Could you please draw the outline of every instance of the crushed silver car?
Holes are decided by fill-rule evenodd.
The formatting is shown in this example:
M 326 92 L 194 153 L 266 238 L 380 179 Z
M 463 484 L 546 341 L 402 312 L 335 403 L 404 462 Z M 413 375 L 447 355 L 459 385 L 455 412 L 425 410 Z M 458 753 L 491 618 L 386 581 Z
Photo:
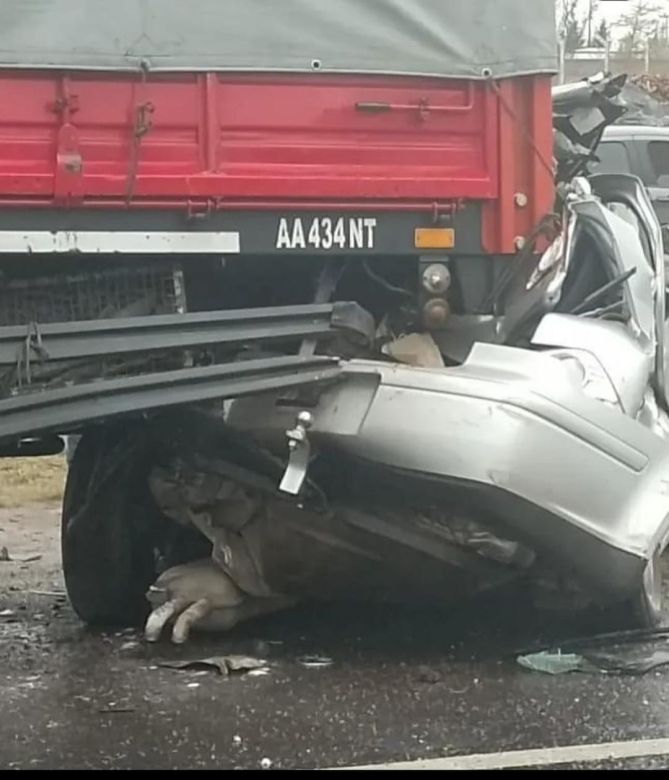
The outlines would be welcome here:
M 162 622 L 187 609 L 229 626 L 248 615 L 279 609 L 302 598 L 354 598 L 405 601 L 418 598 L 447 604 L 523 576 L 539 588 L 563 589 L 587 602 L 621 605 L 631 623 L 650 625 L 660 619 L 661 595 L 658 561 L 669 539 L 667 387 L 664 354 L 664 268 L 659 227 L 644 188 L 632 177 L 604 176 L 573 181 L 565 200 L 565 230 L 533 268 L 522 269 L 508 293 L 506 314 L 491 328 L 489 341 L 476 341 L 461 366 L 433 368 L 360 360 L 346 361 L 342 377 L 309 401 L 273 394 L 234 402 L 225 425 L 193 421 L 177 435 L 179 456 L 152 470 L 151 487 L 161 511 L 182 527 L 195 527 L 213 544 L 213 558 L 223 577 L 235 586 L 234 597 L 225 606 L 209 600 L 204 587 L 188 596 L 176 589 L 163 591 Z M 231 428 L 253 435 L 248 440 L 235 435 L 221 447 Z M 206 428 L 213 457 L 206 455 Z M 284 474 L 280 458 L 290 452 Z
M 659 560 L 669 541 L 669 384 L 666 354 L 666 284 L 661 229 L 646 190 L 637 178 L 620 175 L 587 176 L 603 131 L 623 111 L 616 99 L 625 80 L 605 77 L 561 89 L 555 97 L 557 208 L 545 233 L 550 237 L 540 252 L 521 249 L 493 286 L 481 314 L 454 314 L 432 332 L 388 327 L 350 304 L 315 304 L 289 332 L 304 339 L 300 360 L 308 362 L 309 382 L 295 377 L 301 361 L 281 365 L 281 381 L 254 380 L 253 391 L 222 407 L 213 384 L 210 403 L 164 411 L 87 430 L 74 453 L 65 495 L 63 556 L 67 587 L 79 616 L 92 622 L 144 621 L 148 640 L 157 641 L 170 623 L 173 642 L 186 642 L 192 629 L 226 630 L 243 621 L 311 599 L 454 603 L 515 581 L 525 582 L 543 603 L 557 600 L 573 607 L 614 606 L 625 625 L 653 626 L 663 611 Z M 308 330 L 317 315 L 319 332 L 336 341 L 319 354 Z M 427 282 L 439 285 L 445 266 L 426 267 Z M 234 380 L 244 387 L 244 361 L 236 364 Z M 110 532 L 108 518 L 121 518 Z

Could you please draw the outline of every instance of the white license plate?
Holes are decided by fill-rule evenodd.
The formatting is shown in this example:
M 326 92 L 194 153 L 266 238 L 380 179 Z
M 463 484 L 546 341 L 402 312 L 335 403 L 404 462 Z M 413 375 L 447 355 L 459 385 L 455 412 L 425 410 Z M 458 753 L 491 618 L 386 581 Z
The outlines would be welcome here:
M 275 245 L 277 250 L 303 251 L 307 250 L 326 251 L 372 250 L 375 248 L 377 219 L 373 217 L 336 217 L 321 216 L 312 218 L 292 217 L 283 217 L 279 219 Z

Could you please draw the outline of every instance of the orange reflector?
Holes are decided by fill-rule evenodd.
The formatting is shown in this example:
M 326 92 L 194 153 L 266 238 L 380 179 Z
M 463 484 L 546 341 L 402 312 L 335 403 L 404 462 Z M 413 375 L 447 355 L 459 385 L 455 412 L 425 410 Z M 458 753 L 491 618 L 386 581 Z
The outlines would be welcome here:
M 415 247 L 418 249 L 449 249 L 455 247 L 455 230 L 452 228 L 415 228 Z

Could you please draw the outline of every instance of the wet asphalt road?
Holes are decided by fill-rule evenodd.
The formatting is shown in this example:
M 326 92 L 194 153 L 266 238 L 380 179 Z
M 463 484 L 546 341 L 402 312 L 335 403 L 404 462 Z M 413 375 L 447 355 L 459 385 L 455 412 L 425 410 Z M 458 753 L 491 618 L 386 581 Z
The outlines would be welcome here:
M 515 651 L 546 639 L 578 635 L 595 626 L 590 619 L 561 621 L 548 614 L 533 612 L 520 595 L 512 593 L 454 612 L 312 606 L 243 626 L 227 637 L 198 639 L 183 649 L 165 643 L 148 648 L 130 633 L 101 635 L 82 628 L 62 600 L 47 596 L 17 596 L 19 622 L 0 624 L 2 717 L 0 721 L 0 766 L 19 768 L 257 768 L 265 758 L 276 768 L 345 766 L 509 750 L 669 737 L 669 668 L 633 678 L 578 674 L 556 677 L 529 672 L 515 664 Z M 211 672 L 184 672 L 158 667 L 160 660 L 197 658 L 238 652 L 264 656 L 270 662 L 267 676 L 222 678 Z M 603 767 L 668 767 L 669 757 L 602 763 Z M 329 656 L 333 662 L 328 668 L 306 669 L 297 660 L 304 654 Z

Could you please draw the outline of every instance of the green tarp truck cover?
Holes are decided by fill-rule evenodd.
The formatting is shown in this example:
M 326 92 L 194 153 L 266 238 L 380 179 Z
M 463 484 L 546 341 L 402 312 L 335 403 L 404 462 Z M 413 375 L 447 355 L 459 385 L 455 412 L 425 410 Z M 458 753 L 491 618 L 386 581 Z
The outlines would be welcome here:
M 555 0 L 0 0 L 0 67 L 102 70 L 201 71 L 250 71 L 397 74 L 460 78 L 506 77 L 556 71 Z

